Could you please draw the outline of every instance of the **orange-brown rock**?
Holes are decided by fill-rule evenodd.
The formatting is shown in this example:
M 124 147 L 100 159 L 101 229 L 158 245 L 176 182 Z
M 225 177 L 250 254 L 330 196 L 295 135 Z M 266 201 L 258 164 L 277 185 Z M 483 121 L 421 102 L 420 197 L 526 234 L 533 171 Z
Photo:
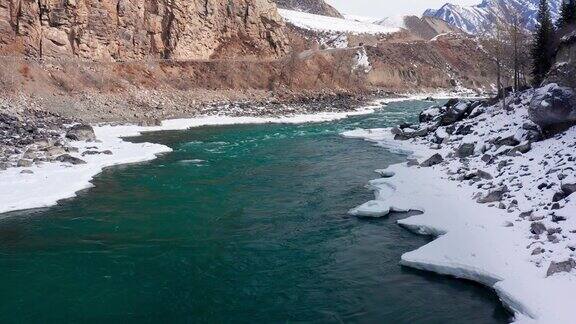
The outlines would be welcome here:
M 166 58 L 182 60 L 215 58 L 225 52 L 225 56 L 240 56 L 277 57 L 286 53 L 289 47 L 288 40 L 284 32 L 284 22 L 278 14 L 275 5 L 267 0 L 0 0 L 0 53 L 47 58 L 79 57 L 83 59 L 103 61 L 138 60 L 145 58 Z

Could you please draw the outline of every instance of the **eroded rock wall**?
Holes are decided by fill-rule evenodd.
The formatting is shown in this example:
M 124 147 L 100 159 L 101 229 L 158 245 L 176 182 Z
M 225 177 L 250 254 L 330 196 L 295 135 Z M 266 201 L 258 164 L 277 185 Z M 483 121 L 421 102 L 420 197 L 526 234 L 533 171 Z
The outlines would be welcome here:
M 233 57 L 243 56 L 278 57 L 286 53 L 289 48 L 288 40 L 284 32 L 284 23 L 271 0 L 0 0 L 0 54 L 23 55 L 46 58 L 78 57 L 83 59 L 109 61 L 122 60 L 140 60 L 148 57 L 184 60 L 191 59 L 208 59 L 222 56 Z

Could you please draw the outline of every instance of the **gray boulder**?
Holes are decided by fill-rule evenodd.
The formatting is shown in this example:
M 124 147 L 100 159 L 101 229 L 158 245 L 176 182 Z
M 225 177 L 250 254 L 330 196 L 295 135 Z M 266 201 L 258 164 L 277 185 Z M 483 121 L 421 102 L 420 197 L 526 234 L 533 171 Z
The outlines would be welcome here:
M 557 192 L 553 195 L 552 202 L 558 202 L 566 198 L 567 197 L 565 192 L 564 191 L 560 191 L 558 192 Z
M 567 127 L 576 123 L 576 96 L 571 88 L 563 87 L 553 83 L 544 87 L 537 89 L 531 101 L 529 109 L 529 115 L 531 120 L 549 133 L 553 133 L 564 130 Z
M 92 141 L 96 140 L 96 136 L 92 127 L 88 125 L 80 124 L 74 126 L 67 132 L 66 137 L 67 138 L 76 141 Z
M 451 105 L 447 105 L 447 109 L 445 113 L 440 117 L 439 124 L 441 126 L 447 126 L 455 123 L 465 118 L 466 114 L 470 112 L 471 104 L 469 101 L 461 101 Z
M 445 160 L 443 158 L 439 153 L 435 154 L 428 159 L 421 163 L 420 166 L 425 167 L 430 167 L 439 164 Z
M 510 151 L 508 154 L 513 156 L 517 154 L 518 153 L 526 154 L 527 153 L 532 149 L 532 145 L 530 142 L 526 142 L 526 143 L 519 145 L 510 150 Z
M 466 158 L 471 156 L 474 155 L 475 148 L 475 144 L 471 143 L 463 143 L 465 144 L 461 144 L 458 149 L 457 152 L 458 157 L 462 158 Z
M 546 232 L 546 228 L 544 224 L 540 222 L 536 222 L 531 224 L 531 233 L 536 235 L 540 235 Z
M 74 165 L 86 164 L 87 163 L 83 160 L 72 156 L 68 154 L 64 154 L 56 158 L 55 160 L 60 162 L 73 164 Z
M 33 163 L 33 161 L 32 160 L 24 159 L 20 159 L 17 163 L 17 167 L 31 167 Z
M 424 123 L 432 121 L 439 118 L 445 111 L 447 109 L 444 107 L 437 106 L 433 106 L 421 112 L 419 116 L 419 121 L 420 123 Z
M 520 144 L 520 142 L 512 136 L 508 136 L 510 137 L 503 138 L 499 138 L 494 141 L 494 145 L 495 144 L 499 146 L 516 146 Z
M 567 197 L 571 195 L 576 192 L 576 184 L 565 184 L 561 186 L 561 189 L 565 195 Z
M 575 267 L 576 269 L 576 262 L 574 259 L 570 258 L 569 260 L 562 262 L 551 262 L 551 263 L 547 272 L 547 277 L 549 277 L 555 274 L 565 272 L 571 272 Z
M 545 250 L 543 248 L 539 247 L 537 247 L 537 248 L 533 250 L 531 254 L 534 255 L 539 255 L 545 252 Z
M 504 195 L 509 191 L 507 187 L 505 186 L 498 189 L 491 191 L 486 195 L 484 197 L 480 197 L 477 201 L 478 203 L 483 204 L 498 202 L 502 200 Z

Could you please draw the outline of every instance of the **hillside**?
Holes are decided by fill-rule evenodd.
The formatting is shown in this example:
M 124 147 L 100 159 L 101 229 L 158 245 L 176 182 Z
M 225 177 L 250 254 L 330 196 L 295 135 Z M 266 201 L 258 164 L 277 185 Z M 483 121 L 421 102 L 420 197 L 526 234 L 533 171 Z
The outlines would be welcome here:
M 364 58 L 369 65 L 366 83 L 368 87 L 396 92 L 419 91 L 456 90 L 472 89 L 476 91 L 490 91 L 495 78 L 492 64 L 487 54 L 481 50 L 478 40 L 441 21 L 431 18 L 403 17 L 401 22 L 389 20 L 377 24 L 363 21 L 333 18 L 286 10 L 280 10 L 281 14 L 300 39 L 307 39 L 307 44 L 299 46 L 305 48 L 322 48 L 335 52 L 346 49 L 354 49 L 358 51 L 358 58 Z

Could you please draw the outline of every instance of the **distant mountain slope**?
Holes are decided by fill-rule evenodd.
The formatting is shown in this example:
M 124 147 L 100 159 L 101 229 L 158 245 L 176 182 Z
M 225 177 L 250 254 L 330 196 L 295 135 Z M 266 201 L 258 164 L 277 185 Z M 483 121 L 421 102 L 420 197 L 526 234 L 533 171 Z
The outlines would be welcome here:
M 310 13 L 318 15 L 328 16 L 332 17 L 343 18 L 343 16 L 333 7 L 328 4 L 323 0 L 273 0 L 279 8 L 292 10 Z
M 480 34 L 491 30 L 497 17 L 501 17 L 506 22 L 511 21 L 512 17 L 516 15 L 520 16 L 526 28 L 531 30 L 535 27 L 539 0 L 483 0 L 480 4 L 471 6 L 461 6 L 448 3 L 443 6 L 439 9 L 430 9 L 424 12 L 424 16 L 439 18 L 454 26 L 459 28 L 470 34 Z M 555 20 L 557 18 L 562 0 L 549 0 L 552 15 Z
M 377 24 L 391 28 L 395 27 L 404 29 L 411 33 L 412 35 L 422 39 L 429 40 L 441 34 L 452 33 L 463 33 L 463 31 L 457 27 L 449 24 L 443 20 L 433 17 L 423 16 L 422 18 L 415 16 L 400 16 L 396 17 L 388 17 L 375 22 Z

